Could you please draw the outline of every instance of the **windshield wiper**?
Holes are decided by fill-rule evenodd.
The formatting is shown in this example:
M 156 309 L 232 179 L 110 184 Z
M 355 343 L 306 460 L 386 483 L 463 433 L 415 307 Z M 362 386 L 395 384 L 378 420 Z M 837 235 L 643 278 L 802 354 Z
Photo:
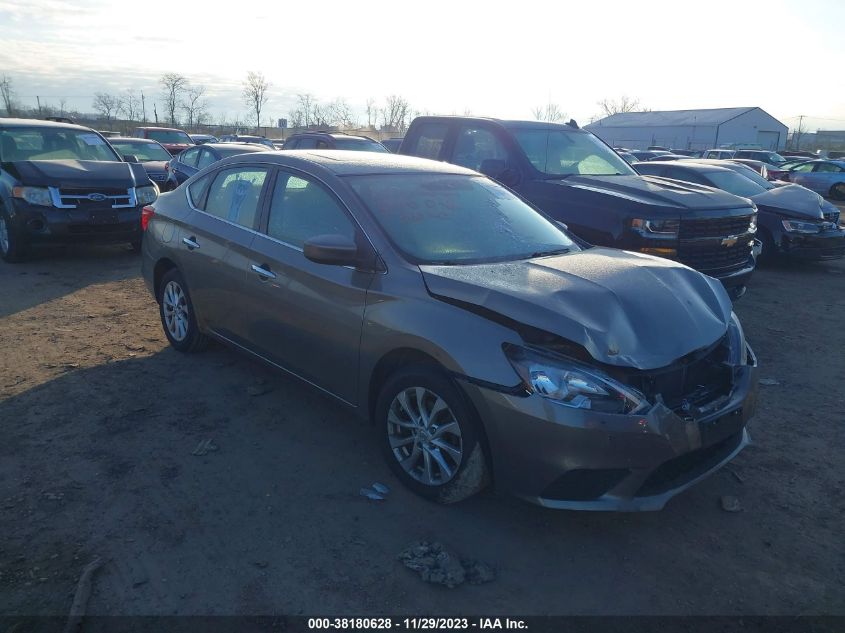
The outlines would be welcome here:
M 567 247 L 558 249 L 546 251 L 538 251 L 531 254 L 527 259 L 531 259 L 540 257 L 557 255 L 571 252 L 571 248 Z

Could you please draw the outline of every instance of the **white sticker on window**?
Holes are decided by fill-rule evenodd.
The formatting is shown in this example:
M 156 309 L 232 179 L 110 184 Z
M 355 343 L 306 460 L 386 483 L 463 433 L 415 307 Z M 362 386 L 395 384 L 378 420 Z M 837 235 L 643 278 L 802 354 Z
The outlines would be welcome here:
M 83 134 L 79 136 L 87 145 L 91 146 L 104 145 L 105 143 L 102 138 L 95 134 Z

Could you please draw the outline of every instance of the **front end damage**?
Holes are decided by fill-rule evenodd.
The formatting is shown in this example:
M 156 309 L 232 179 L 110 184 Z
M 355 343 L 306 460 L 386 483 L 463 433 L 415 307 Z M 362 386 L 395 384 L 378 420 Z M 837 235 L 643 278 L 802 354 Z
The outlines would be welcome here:
M 725 340 L 658 371 L 636 371 L 615 377 L 640 390 L 646 400 L 633 413 L 617 414 L 565 406 L 534 393 L 507 393 L 472 384 L 465 388 L 482 416 L 488 436 L 497 486 L 542 506 L 561 509 L 628 511 L 661 510 L 671 498 L 730 462 L 750 441 L 746 425 L 756 409 L 757 387 L 757 361 L 750 347 L 743 341 L 744 354 L 740 364 L 733 365 L 726 356 L 729 352 Z

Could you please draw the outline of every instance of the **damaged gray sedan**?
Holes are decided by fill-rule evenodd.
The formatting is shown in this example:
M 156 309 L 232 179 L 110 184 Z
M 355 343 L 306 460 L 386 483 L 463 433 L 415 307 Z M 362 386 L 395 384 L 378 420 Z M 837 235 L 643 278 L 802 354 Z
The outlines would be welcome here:
M 757 363 L 721 283 L 673 261 L 645 255 L 579 245 L 560 227 L 503 187 L 474 172 L 448 164 L 401 156 L 332 151 L 292 151 L 235 156 L 209 167 L 144 210 L 143 274 L 159 305 L 163 329 L 172 346 L 182 352 L 198 351 L 211 339 L 221 341 L 296 376 L 339 399 L 372 422 L 387 461 L 400 480 L 421 495 L 442 502 L 462 501 L 493 482 L 497 488 L 548 507 L 593 510 L 658 510 L 673 496 L 727 463 L 749 443 L 746 424 L 755 411 Z

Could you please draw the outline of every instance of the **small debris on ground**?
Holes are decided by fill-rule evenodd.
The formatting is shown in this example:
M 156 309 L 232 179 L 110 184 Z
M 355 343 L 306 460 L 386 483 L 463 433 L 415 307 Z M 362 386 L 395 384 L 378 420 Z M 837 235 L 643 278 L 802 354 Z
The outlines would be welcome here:
M 731 512 L 739 512 L 743 509 L 738 498 L 733 496 L 721 496 L 721 506 L 724 511 Z
M 493 581 L 495 577 L 495 572 L 493 568 L 485 563 L 469 559 L 461 559 L 438 542 L 421 541 L 413 544 L 400 553 L 398 558 L 408 568 L 419 573 L 422 579 L 426 582 L 443 585 L 449 588 L 453 588 L 465 582 L 472 584 L 481 584 Z
M 740 483 L 744 483 L 744 478 L 740 475 L 734 470 L 730 468 L 726 468 L 727 472 L 728 472 Z
M 778 380 L 771 378 L 763 378 L 759 380 L 759 384 L 769 386 L 773 386 L 780 385 L 780 382 Z
M 367 497 L 367 498 L 372 500 L 381 501 L 385 499 L 384 495 L 370 488 L 361 488 L 359 492 L 361 496 Z
M 372 489 L 381 494 L 386 496 L 390 492 L 389 488 L 385 485 L 378 482 L 372 483 Z
M 214 444 L 213 440 L 209 438 L 210 439 L 201 440 L 191 454 L 197 456 L 202 456 L 207 454 L 210 452 L 216 451 L 220 448 L 215 444 Z

